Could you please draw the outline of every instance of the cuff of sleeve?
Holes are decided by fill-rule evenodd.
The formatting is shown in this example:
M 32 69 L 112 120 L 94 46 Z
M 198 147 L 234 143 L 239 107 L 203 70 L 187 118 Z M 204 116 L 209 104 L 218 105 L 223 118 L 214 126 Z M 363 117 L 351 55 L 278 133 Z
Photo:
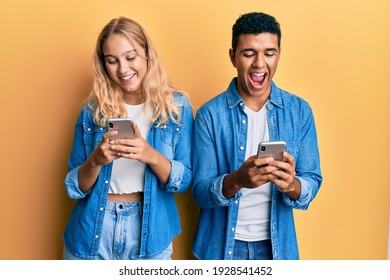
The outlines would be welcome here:
M 184 173 L 184 168 L 183 164 L 180 163 L 172 160 L 170 160 L 171 166 L 171 170 L 167 184 L 160 184 L 163 190 L 167 191 L 168 192 L 176 192 L 179 190 L 181 181 L 182 180 L 182 176 Z
M 213 183 L 211 189 L 212 197 L 215 203 L 219 205 L 220 206 L 228 206 L 234 203 L 242 196 L 241 192 L 239 192 L 233 197 L 229 199 L 225 198 L 222 192 L 223 183 L 224 179 L 227 174 L 221 176 L 216 178 L 216 179 Z
M 299 209 L 306 209 L 310 200 L 310 198 L 309 183 L 305 180 L 303 178 L 296 176 L 298 177 L 294 177 L 299 180 L 301 184 L 301 192 L 299 197 L 298 200 L 294 201 L 289 198 L 286 194 L 283 194 L 283 200 L 285 204 L 293 207 Z
M 84 193 L 79 189 L 78 184 L 78 172 L 80 168 L 80 166 L 70 171 L 67 175 L 65 181 L 66 188 L 68 196 L 73 199 L 80 199 L 86 197 L 87 194 Z

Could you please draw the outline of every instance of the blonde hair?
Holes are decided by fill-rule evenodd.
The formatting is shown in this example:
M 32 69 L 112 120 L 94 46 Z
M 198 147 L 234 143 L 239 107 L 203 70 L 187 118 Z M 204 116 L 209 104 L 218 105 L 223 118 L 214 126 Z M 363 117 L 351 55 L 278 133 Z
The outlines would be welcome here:
M 176 123 L 180 122 L 180 116 L 179 105 L 174 102 L 174 92 L 179 92 L 187 97 L 189 96 L 184 92 L 178 89 L 168 78 L 165 70 L 159 61 L 156 49 L 154 47 L 151 40 L 142 26 L 135 21 L 125 17 L 119 17 L 110 21 L 102 30 L 97 40 L 96 49 L 93 58 L 93 67 L 94 75 L 93 88 L 87 99 L 87 104 L 94 112 L 94 121 L 97 125 L 105 127 L 107 118 L 127 117 L 127 113 L 123 96 L 123 92 L 119 85 L 111 79 L 106 69 L 103 51 L 102 51 L 104 44 L 109 37 L 115 35 L 123 35 L 128 38 L 131 42 L 136 42 L 144 49 L 147 60 L 147 70 L 142 83 L 141 88 L 145 101 L 145 108 L 153 108 L 153 115 L 149 117 L 150 121 L 155 122 L 157 126 L 165 124 L 170 120 Z

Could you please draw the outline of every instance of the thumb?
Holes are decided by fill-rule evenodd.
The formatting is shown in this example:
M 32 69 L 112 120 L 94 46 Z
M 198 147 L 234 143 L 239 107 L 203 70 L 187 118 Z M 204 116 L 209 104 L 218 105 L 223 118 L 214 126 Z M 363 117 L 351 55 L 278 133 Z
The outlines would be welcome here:
M 134 121 L 133 123 L 133 127 L 135 135 L 135 138 L 142 138 L 142 135 L 140 130 L 138 126 Z

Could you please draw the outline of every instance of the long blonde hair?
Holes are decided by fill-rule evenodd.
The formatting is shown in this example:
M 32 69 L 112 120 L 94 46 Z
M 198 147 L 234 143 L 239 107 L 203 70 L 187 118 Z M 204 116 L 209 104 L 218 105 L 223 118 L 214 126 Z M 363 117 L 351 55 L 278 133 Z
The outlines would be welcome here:
M 105 127 L 107 118 L 127 117 L 127 112 L 125 108 L 125 103 L 122 90 L 119 85 L 111 79 L 106 69 L 103 51 L 102 51 L 104 44 L 109 37 L 116 34 L 124 35 L 132 42 L 137 42 L 145 51 L 147 59 L 147 70 L 142 83 L 141 89 L 145 99 L 145 108 L 153 108 L 153 115 L 149 117 L 151 122 L 156 122 L 157 127 L 171 120 L 177 124 L 180 120 L 180 116 L 179 105 L 174 102 L 174 92 L 179 92 L 188 97 L 186 93 L 180 90 L 168 79 L 167 74 L 160 62 L 156 51 L 149 36 L 140 24 L 133 20 L 125 17 L 119 17 L 110 21 L 102 30 L 97 40 L 95 53 L 93 57 L 93 67 L 94 75 L 93 88 L 87 99 L 87 104 L 94 112 L 94 121 L 97 125 Z

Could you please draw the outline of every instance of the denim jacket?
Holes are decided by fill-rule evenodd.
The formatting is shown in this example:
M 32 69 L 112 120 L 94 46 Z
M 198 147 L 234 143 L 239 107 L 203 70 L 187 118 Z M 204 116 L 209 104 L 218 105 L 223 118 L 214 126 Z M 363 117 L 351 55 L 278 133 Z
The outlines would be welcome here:
M 201 208 L 198 225 L 193 244 L 193 252 L 195 257 L 199 259 L 232 259 L 236 226 L 241 192 L 237 193 L 234 198 L 226 199 L 222 193 L 222 185 L 225 176 L 239 168 L 245 160 L 245 156 L 247 132 L 247 117 L 244 111 L 245 104 L 237 90 L 234 78 L 226 91 L 215 97 L 200 108 L 197 113 L 194 124 L 193 155 L 194 178 L 192 194 L 196 202 Z M 301 98 L 280 89 L 272 82 L 271 94 L 266 104 L 268 111 L 267 116 L 269 128 L 269 137 L 271 141 L 284 140 L 287 144 L 287 152 L 293 156 L 296 163 L 296 177 L 301 181 L 302 189 L 299 199 L 294 201 L 277 189 L 276 185 L 272 185 L 272 198 L 270 230 L 273 254 L 273 259 L 299 259 L 299 255 L 293 216 L 293 208 L 306 210 L 316 195 L 322 182 L 316 132 L 312 111 L 308 103 Z
M 147 142 L 171 162 L 171 171 L 168 184 L 162 184 L 150 168 L 146 166 L 144 193 L 140 257 L 151 256 L 160 252 L 168 246 L 176 236 L 180 234 L 180 225 L 179 216 L 174 196 L 175 192 L 181 193 L 186 191 L 192 182 L 191 146 L 193 119 L 192 108 L 186 98 L 180 94 L 175 94 L 175 100 L 180 106 L 181 120 L 179 124 L 171 123 L 158 127 L 152 125 L 148 134 Z M 78 172 L 80 167 L 101 141 L 103 135 L 108 129 L 96 125 L 93 121 L 92 112 L 86 105 L 78 117 L 76 125 L 73 145 L 68 162 L 69 167 L 65 182 L 67 193 L 70 198 L 77 200 L 66 227 L 63 238 L 65 245 L 70 252 L 76 256 L 85 259 L 97 259 L 99 244 L 112 170 L 112 163 L 102 166 L 99 176 L 94 186 L 87 193 L 83 193 L 78 187 Z

